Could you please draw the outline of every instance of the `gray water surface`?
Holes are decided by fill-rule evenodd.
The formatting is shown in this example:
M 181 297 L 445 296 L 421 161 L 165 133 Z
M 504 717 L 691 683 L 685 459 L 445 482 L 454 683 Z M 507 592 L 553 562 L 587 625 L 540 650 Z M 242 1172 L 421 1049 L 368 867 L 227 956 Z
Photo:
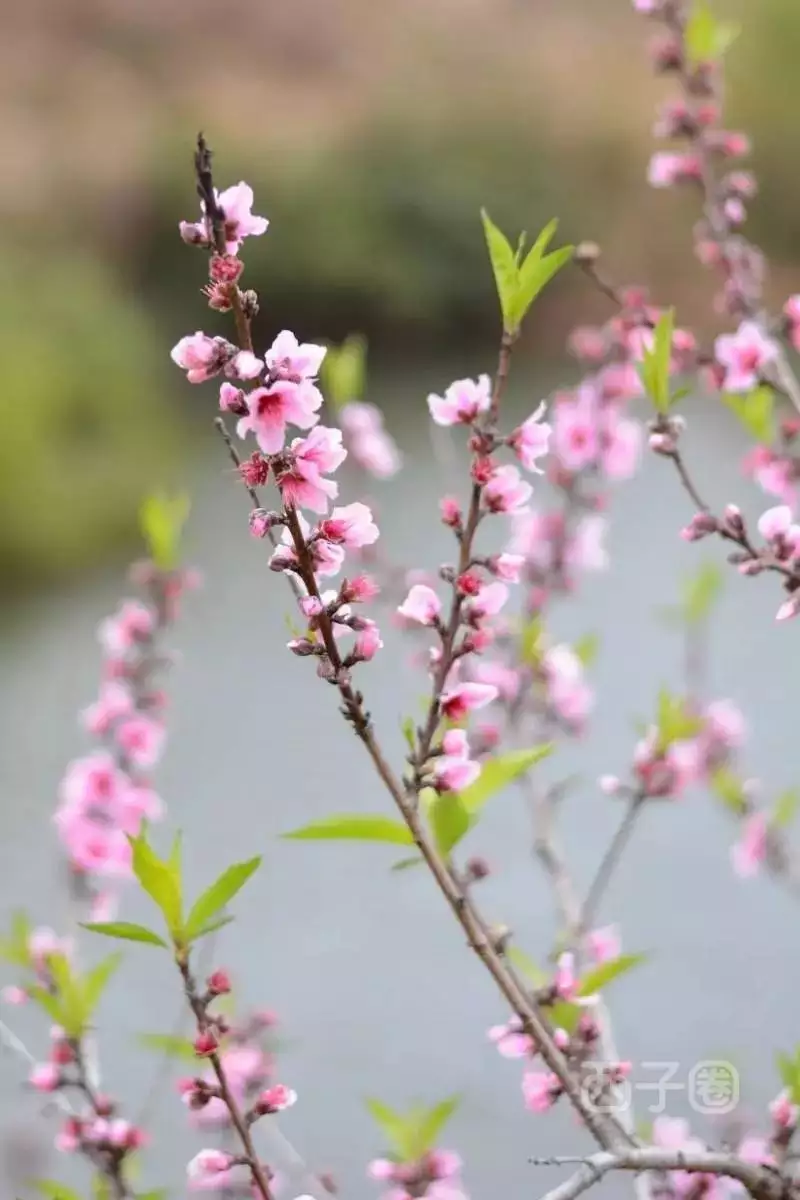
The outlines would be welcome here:
M 283 581 L 265 569 L 265 548 L 248 538 L 246 505 L 209 434 L 207 457 L 195 467 L 188 554 L 206 575 L 205 589 L 189 598 L 173 639 L 182 659 L 170 680 L 170 745 L 158 779 L 172 826 L 184 829 L 189 886 L 197 887 L 233 860 L 262 852 L 266 864 L 236 903 L 237 921 L 221 935 L 215 962 L 232 969 L 244 1003 L 277 1009 L 286 1039 L 279 1076 L 298 1090 L 301 1100 L 279 1124 L 312 1168 L 333 1170 L 345 1196 L 360 1200 L 379 1191 L 365 1179 L 365 1163 L 385 1149 L 362 1104 L 368 1094 L 399 1106 L 460 1092 L 464 1100 L 442 1142 L 463 1152 L 467 1185 L 474 1196 L 536 1197 L 558 1181 L 559 1173 L 527 1165 L 529 1155 L 574 1153 L 587 1145 L 566 1111 L 536 1118 L 522 1109 L 519 1064 L 502 1060 L 486 1040 L 485 1029 L 509 1015 L 423 872 L 389 873 L 392 852 L 381 847 L 282 843 L 280 832 L 338 810 L 391 811 L 358 744 L 340 721 L 335 694 L 284 649 L 290 603 Z M 609 992 L 621 1053 L 635 1062 L 676 1061 L 678 1081 L 700 1059 L 731 1058 L 742 1074 L 743 1111 L 759 1113 L 778 1089 L 772 1054 L 798 1041 L 797 911 L 769 879 L 738 882 L 729 867 L 732 827 L 706 796 L 693 794 L 647 813 L 603 906 L 602 921 L 620 921 L 626 950 L 653 950 L 652 961 Z M 593 673 L 600 699 L 585 740 L 559 750 L 548 770 L 583 779 L 563 807 L 562 832 L 577 879 L 585 887 L 618 819 L 618 808 L 594 786 L 599 773 L 625 772 L 635 737 L 633 721 L 651 712 L 660 685 L 680 686 L 680 641 L 658 619 L 656 610 L 676 597 L 676 576 L 721 553 L 719 546 L 686 546 L 676 534 L 691 512 L 667 464 L 650 459 L 643 474 L 615 493 L 610 571 L 588 577 L 579 596 L 559 608 L 556 625 L 566 637 L 601 632 L 602 649 Z M 74 716 L 95 692 L 99 661 L 94 628 L 125 588 L 116 572 L 86 586 L 33 602 L 0 630 L 0 812 L 0 914 L 21 902 L 37 922 L 64 925 L 64 892 L 50 819 L 57 785 L 67 761 L 85 749 Z M 753 722 L 746 762 L 772 791 L 798 782 L 795 666 L 800 624 L 775 625 L 779 591 L 770 579 L 744 580 L 731 571 L 713 628 L 710 696 L 732 697 Z M 148 1090 L 157 1061 L 135 1044 L 136 1032 L 170 1030 L 180 1010 L 180 994 L 166 957 L 133 945 L 100 1014 L 99 1038 L 106 1086 L 135 1114 Z M 411 465 L 397 481 L 368 488 L 379 500 L 383 549 L 402 564 L 435 567 L 450 551 L 437 519 L 437 497 L 458 482 L 431 454 L 419 387 L 390 420 Z M 531 856 L 531 829 L 520 797 L 512 789 L 494 802 L 469 844 L 498 867 L 480 891 L 487 913 L 513 927 L 523 948 L 542 961 L 554 935 L 551 900 Z M 709 415 L 697 400 L 690 415 L 689 461 L 701 465 L 702 488 L 716 507 L 736 498 L 753 517 L 768 505 L 740 476 L 741 441 L 725 417 Z M 425 686 L 387 620 L 386 650 L 361 676 L 380 737 L 399 766 L 403 752 L 399 720 L 415 707 Z M 150 1118 L 156 1148 L 148 1156 L 146 1182 L 185 1192 L 185 1160 L 210 1139 L 190 1132 L 175 1091 L 166 1090 Z M 21 1137 L 41 1138 L 40 1104 L 20 1089 L 24 1073 L 16 1058 L 0 1055 L 0 1124 L 19 1168 Z M 38 1013 L 7 1008 L 3 1014 L 37 1054 L 48 1033 Z M 670 1115 L 688 1111 L 684 1090 L 667 1095 Z M 70 1166 L 52 1156 L 42 1172 L 67 1177 Z M 123 915 L 146 919 L 146 908 L 131 895 Z M 308 1187 L 295 1170 L 287 1196 Z M 351 476 L 346 498 L 359 496 L 363 484 Z

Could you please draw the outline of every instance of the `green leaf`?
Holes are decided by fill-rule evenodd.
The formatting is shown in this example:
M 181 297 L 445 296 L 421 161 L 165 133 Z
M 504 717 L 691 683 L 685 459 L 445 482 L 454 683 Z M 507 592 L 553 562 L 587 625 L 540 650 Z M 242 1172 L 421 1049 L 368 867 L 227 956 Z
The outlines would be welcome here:
M 47 1198 L 47 1200 L 83 1200 L 77 1192 L 65 1185 L 52 1180 L 44 1179 L 31 1180 L 31 1186 L 41 1195 Z
M 577 1004 L 565 1001 L 558 1001 L 547 1009 L 548 1014 L 554 1027 L 563 1029 L 570 1034 L 574 1032 L 585 1009 Z
M 224 915 L 213 919 L 200 928 L 193 936 L 192 940 L 196 941 L 206 936 L 211 934 L 233 922 L 234 918 L 230 915 Z
M 776 1057 L 776 1063 L 779 1074 L 784 1085 L 788 1091 L 790 1099 L 793 1104 L 800 1104 L 800 1049 L 797 1049 L 793 1057 L 779 1052 Z
M 441 1132 L 459 1105 L 460 1099 L 459 1095 L 454 1095 L 427 1109 L 422 1110 L 414 1124 L 413 1134 L 414 1146 L 413 1158 L 418 1159 L 435 1147 Z
M 121 952 L 110 955 L 99 963 L 84 976 L 81 982 L 88 1018 L 93 1014 L 109 981 L 119 966 L 122 959 Z
M 167 1200 L 168 1194 L 168 1189 L 156 1189 L 143 1193 L 136 1193 L 136 1200 Z
M 94 1176 L 92 1180 L 92 1194 L 93 1200 L 112 1200 L 109 1184 L 106 1176 L 98 1172 Z
M 433 833 L 436 846 L 440 854 L 445 858 L 449 857 L 451 851 L 470 829 L 472 821 L 471 816 L 459 795 L 453 792 L 438 794 L 434 792 L 426 804 L 426 809 Z
M 527 750 L 512 751 L 483 761 L 481 774 L 474 784 L 459 793 L 462 804 L 471 817 L 475 817 L 490 798 L 542 760 L 552 752 L 552 744 L 544 744 Z
M 714 62 L 722 58 L 741 32 L 741 26 L 734 22 L 724 22 L 717 19 L 705 3 L 697 2 L 686 24 L 685 41 L 689 63 L 694 67 Z
M 722 399 L 735 414 L 746 431 L 761 444 L 770 445 L 774 442 L 776 434 L 774 393 L 768 385 L 760 385 L 748 394 L 724 393 Z
M 175 938 L 181 933 L 182 917 L 181 881 L 179 869 L 175 864 L 162 861 L 147 843 L 143 833 L 137 837 L 128 837 L 132 850 L 132 865 L 134 873 L 142 888 L 152 899 L 164 916 L 170 934 Z
M 379 815 L 340 814 L 315 822 L 283 835 L 285 839 L 302 840 L 350 840 L 373 841 L 402 845 L 414 845 L 413 835 L 403 822 Z
M 325 396 L 335 409 L 339 409 L 348 403 L 362 399 L 365 388 L 367 342 L 363 336 L 355 334 L 349 336 L 340 346 L 328 346 L 319 372 Z
M 590 667 L 596 660 L 599 651 L 600 641 L 598 634 L 590 633 L 585 635 L 574 644 L 573 649 L 576 656 L 585 668 Z
M 519 271 L 514 250 L 505 235 L 491 220 L 485 208 L 481 213 L 485 235 L 505 329 L 509 333 L 517 332 L 511 320 L 519 284 Z
M 579 984 L 578 993 L 580 997 L 592 996 L 598 993 L 611 982 L 622 975 L 627 973 L 646 960 L 648 955 L 640 954 L 627 954 L 601 964 L 591 970 L 584 975 Z
M 140 510 L 140 527 L 151 557 L 156 565 L 163 570 L 172 570 L 177 565 L 181 534 L 191 508 L 188 495 L 182 494 L 171 497 L 163 493 L 157 493 L 145 499 Z
M 557 221 L 552 221 L 543 232 L 519 269 L 519 277 L 516 295 L 512 306 L 511 318 L 515 330 L 519 328 L 534 301 L 551 279 L 571 260 L 574 250 L 573 246 L 565 246 L 543 257 L 540 245 L 543 237 L 547 235 L 543 247 L 550 241 L 557 227 Z
M 737 778 L 729 768 L 721 767 L 713 771 L 709 778 L 710 791 L 720 800 L 737 816 L 742 816 L 746 814 L 749 806 L 742 782 Z
M 414 719 L 409 716 L 402 721 L 401 728 L 404 738 L 412 754 L 416 747 L 415 724 Z
M 506 950 L 506 955 L 514 966 L 531 984 L 535 988 L 542 988 L 548 984 L 548 976 L 528 954 L 515 945 L 509 945 Z
M 232 900 L 260 866 L 262 858 L 257 857 L 233 865 L 223 872 L 215 882 L 206 889 L 194 904 L 189 914 L 184 931 L 184 936 L 191 941 L 198 931 L 205 927 L 212 918 Z
M 409 1129 L 407 1120 L 401 1115 L 379 1100 L 372 1098 L 368 1098 L 365 1103 L 368 1110 L 373 1118 L 379 1126 L 387 1140 L 388 1146 L 402 1162 L 408 1160 L 414 1156 L 409 1153 L 410 1145 Z
M 67 1035 L 76 1038 L 80 1037 L 84 1030 L 90 1015 L 87 1000 L 83 989 L 82 982 L 74 972 L 69 960 L 62 954 L 54 954 L 49 957 L 48 966 L 53 982 L 62 1016 L 61 1023 Z
M 532 666 L 538 665 L 541 659 L 543 651 L 544 625 L 542 618 L 537 616 L 525 624 L 522 630 L 520 648 L 520 655 L 524 664 Z
M 168 948 L 167 944 L 161 937 L 151 930 L 143 926 L 128 922 L 112 922 L 108 923 L 85 923 L 81 926 L 90 931 L 114 938 L 142 943 Z
M 391 870 L 394 872 L 400 872 L 422 865 L 424 861 L 421 856 L 417 855 L 402 859 L 392 865 Z
M 702 730 L 702 719 L 688 711 L 685 700 L 662 689 L 658 698 L 657 723 L 659 735 L 658 751 L 663 754 L 674 742 L 692 738 Z
M 193 1044 L 190 1039 L 172 1035 L 150 1034 L 141 1034 L 137 1040 L 147 1048 L 155 1051 L 167 1058 L 196 1063 L 197 1056 Z
M 793 821 L 800 806 L 800 789 L 787 789 L 778 796 L 771 818 L 772 826 L 783 829 L 789 826 Z
M 698 571 L 687 580 L 684 586 L 682 601 L 683 610 L 686 621 L 691 624 L 697 624 L 705 620 L 718 599 L 722 589 L 723 577 L 721 570 L 711 562 L 700 566 Z
M 12 914 L 10 931 L 8 936 L 0 939 L 0 959 L 8 962 L 13 965 L 26 969 L 31 966 L 31 957 L 29 949 L 29 944 L 32 928 L 30 922 L 24 912 L 18 911 Z
M 62 1006 L 59 998 L 42 987 L 37 985 L 26 988 L 28 995 L 51 1017 L 54 1022 L 60 1026 L 64 1026 L 65 1022 Z
M 643 360 L 640 366 L 640 373 L 645 390 L 657 411 L 662 414 L 668 412 L 672 401 L 670 389 L 670 370 L 674 321 L 674 310 L 671 309 L 662 314 L 654 328 L 652 348 L 644 347 Z

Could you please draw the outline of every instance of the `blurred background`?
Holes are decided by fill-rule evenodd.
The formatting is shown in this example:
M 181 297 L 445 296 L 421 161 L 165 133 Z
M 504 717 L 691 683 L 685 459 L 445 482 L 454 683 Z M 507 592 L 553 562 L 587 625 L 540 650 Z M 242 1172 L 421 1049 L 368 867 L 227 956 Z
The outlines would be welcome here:
M 399 562 L 435 566 L 446 545 L 431 528 L 444 468 L 431 452 L 424 397 L 457 376 L 492 369 L 498 322 L 478 216 L 482 204 L 505 229 L 536 229 L 558 214 L 565 241 L 598 240 L 618 281 L 647 281 L 655 300 L 676 303 L 682 322 L 709 330 L 709 284 L 691 256 L 692 197 L 651 191 L 645 181 L 654 105 L 669 84 L 652 79 L 645 51 L 648 29 L 625 0 L 295 0 L 289 5 L 251 0 L 31 0 L 3 5 L 0 50 L 0 404 L 4 418 L 0 448 L 0 912 L 23 897 L 36 921 L 56 924 L 63 893 L 48 823 L 63 765 L 82 749 L 73 714 L 93 696 L 98 668 L 93 626 L 117 602 L 126 561 L 138 552 L 136 516 L 141 496 L 155 485 L 187 486 L 194 498 L 188 550 L 207 580 L 174 637 L 185 661 L 172 680 L 174 741 L 160 780 L 172 819 L 186 829 L 198 880 L 261 843 L 269 861 L 224 949 L 252 1001 L 276 1007 L 287 1024 L 286 1076 L 304 1098 L 285 1125 L 312 1165 L 341 1173 L 345 1195 L 370 1196 L 362 1164 L 383 1148 L 359 1105 L 369 1092 L 398 1103 L 464 1092 L 451 1140 L 468 1152 L 467 1181 L 476 1196 L 501 1183 L 519 1194 L 542 1193 L 554 1180 L 533 1175 L 527 1154 L 574 1149 L 570 1120 L 539 1124 L 520 1110 L 515 1069 L 484 1046 L 484 1027 L 506 1017 L 423 880 L 390 878 L 374 853 L 276 845 L 275 834 L 325 811 L 378 805 L 369 771 L 339 727 L 330 695 L 282 651 L 288 603 L 246 532 L 246 510 L 211 430 L 215 388 L 189 388 L 167 354 L 182 333 L 225 328 L 200 297 L 205 260 L 179 241 L 177 220 L 196 216 L 191 156 L 198 128 L 213 145 L 219 186 L 247 179 L 271 230 L 245 246 L 246 282 L 261 294 L 256 347 L 287 326 L 306 340 L 338 340 L 356 330 L 370 339 L 370 399 L 380 404 L 409 464 L 398 480 L 374 488 L 387 546 Z M 771 1066 L 747 1031 L 770 1029 L 777 1047 L 792 1044 L 797 1016 L 787 988 L 759 986 L 758 967 L 797 972 L 792 909 L 764 882 L 743 889 L 730 878 L 725 824 L 697 797 L 697 807 L 654 819 L 609 904 L 608 918 L 626 913 L 625 945 L 662 948 L 658 963 L 622 989 L 619 1038 L 629 1058 L 740 1056 L 755 1112 L 777 1089 Z M 564 633 L 602 632 L 601 709 L 586 745 L 558 767 L 589 781 L 564 817 L 579 873 L 588 876 L 615 819 L 590 786 L 596 773 L 625 768 L 634 716 L 646 713 L 679 652 L 653 614 L 697 558 L 674 537 L 685 512 L 672 480 L 653 463 L 616 501 L 615 567 L 564 611 Z M 795 125 L 800 97 L 800 11 L 795 0 L 719 0 L 719 11 L 744 20 L 745 32 L 730 57 L 729 122 L 752 133 L 761 191 L 748 229 L 774 262 L 770 288 L 778 303 L 797 287 L 800 229 Z M 773 679 L 795 630 L 773 630 L 774 594 L 733 579 L 718 620 L 715 688 L 754 711 L 753 769 L 770 783 L 791 784 L 793 721 Z M 560 351 L 569 327 L 608 316 L 579 274 L 566 272 L 539 302 L 518 362 L 510 403 L 524 416 L 555 382 L 576 378 Z M 129 969 L 109 1006 L 103 1046 L 115 1088 L 141 1101 L 156 1065 L 130 1046 L 133 1031 L 173 1022 L 178 999 L 168 980 Z M 552 931 L 547 897 L 529 860 L 526 814 L 511 796 L 485 835 L 508 869 L 486 889 L 492 912 L 523 927 L 529 949 L 545 953 Z M 728 415 L 700 409 L 692 426 L 709 493 L 721 501 L 750 495 L 737 470 L 742 447 Z M 399 755 L 398 721 L 420 689 L 392 641 L 372 672 L 371 704 Z M 10 1170 L 26 1175 L 25 1142 L 48 1144 L 20 1104 L 20 1065 L 0 1056 L 0 1110 Z M 170 1178 L 177 1190 L 192 1141 L 172 1093 L 161 1102 L 171 1138 L 156 1150 L 153 1184 Z M 43 1031 L 24 1014 L 33 1044 Z

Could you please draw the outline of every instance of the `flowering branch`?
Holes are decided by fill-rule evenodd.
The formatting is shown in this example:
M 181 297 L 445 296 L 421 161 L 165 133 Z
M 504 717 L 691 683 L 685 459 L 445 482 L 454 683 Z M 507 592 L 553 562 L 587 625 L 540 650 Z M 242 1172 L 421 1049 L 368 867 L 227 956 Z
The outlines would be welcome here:
M 730 1153 L 673 1151 L 650 1147 L 638 1149 L 599 1153 L 585 1159 L 565 1158 L 535 1159 L 531 1161 L 538 1166 L 555 1166 L 578 1162 L 582 1165 L 568 1180 L 545 1194 L 542 1200 L 574 1200 L 612 1171 L 643 1172 L 677 1172 L 708 1177 L 725 1177 L 739 1181 L 756 1200 L 785 1200 L 798 1194 L 798 1187 L 774 1169 L 747 1163 Z

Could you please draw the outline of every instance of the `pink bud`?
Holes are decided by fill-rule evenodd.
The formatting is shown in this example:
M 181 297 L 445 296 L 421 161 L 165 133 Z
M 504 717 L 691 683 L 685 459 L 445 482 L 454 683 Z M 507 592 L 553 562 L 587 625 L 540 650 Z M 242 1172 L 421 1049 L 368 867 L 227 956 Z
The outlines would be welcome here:
M 457 500 L 449 496 L 441 498 L 440 505 L 440 511 L 442 522 L 446 525 L 453 528 L 458 528 L 462 523 L 462 517 L 460 508 Z
M 279 1083 L 261 1092 L 253 1109 L 260 1115 L 274 1114 L 294 1105 L 297 1099 L 297 1092 Z
M 231 984 L 230 979 L 226 971 L 219 969 L 211 974 L 207 980 L 207 985 L 209 992 L 216 996 L 230 993 L 231 989 Z
M 598 785 L 603 793 L 610 796 L 618 794 L 622 786 L 620 779 L 613 775 L 603 775 L 598 781 Z
M 195 1052 L 199 1056 L 207 1056 L 214 1053 L 218 1048 L 218 1040 L 209 1029 L 198 1034 L 193 1043 Z
M 60 1073 L 56 1065 L 52 1063 L 40 1063 L 33 1066 L 29 1075 L 29 1082 L 34 1089 L 40 1092 L 47 1093 L 55 1091 L 60 1083 Z

